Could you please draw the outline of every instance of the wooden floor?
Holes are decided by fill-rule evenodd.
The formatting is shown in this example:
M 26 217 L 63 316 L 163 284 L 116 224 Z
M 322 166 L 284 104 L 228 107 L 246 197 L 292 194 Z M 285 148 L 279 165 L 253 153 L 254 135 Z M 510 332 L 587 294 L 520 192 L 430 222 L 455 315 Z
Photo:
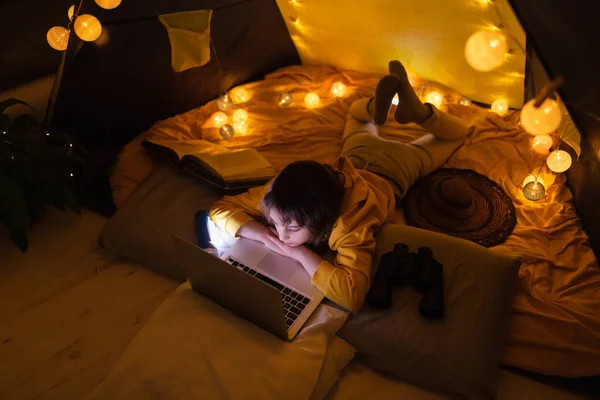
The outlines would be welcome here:
M 30 249 L 25 255 L 18 252 L 9 242 L 4 232 L 0 231 L 0 399 L 83 399 L 103 380 L 136 334 L 158 306 L 178 285 L 175 281 L 152 271 L 142 265 L 108 256 L 98 246 L 96 240 L 105 222 L 104 218 L 85 210 L 81 216 L 53 211 L 30 232 Z M 388 375 L 378 373 L 356 362 L 352 362 L 341 374 L 340 379 L 328 396 L 329 400 L 395 399 L 399 398 L 440 399 L 418 388 L 412 387 Z M 583 398 L 554 391 L 540 384 L 531 386 L 529 399 L 552 400 L 570 400 Z M 513 399 L 511 386 L 504 385 L 498 399 Z
M 112 258 L 99 249 L 96 240 L 106 219 L 86 211 L 81 216 L 55 211 L 31 231 L 30 250 L 24 255 L 12 247 L 3 231 L 0 237 L 0 399 L 81 399 L 104 378 L 132 339 L 155 309 L 176 287 L 177 283 L 142 266 Z

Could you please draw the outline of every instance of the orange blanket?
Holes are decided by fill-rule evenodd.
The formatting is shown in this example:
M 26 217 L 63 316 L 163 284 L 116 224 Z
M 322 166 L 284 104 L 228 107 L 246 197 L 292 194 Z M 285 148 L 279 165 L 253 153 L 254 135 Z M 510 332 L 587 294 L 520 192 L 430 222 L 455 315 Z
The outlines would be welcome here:
M 466 107 L 455 104 L 460 95 L 435 83 L 419 81 L 415 78 L 413 86 L 419 87 L 423 95 L 434 89 L 443 94 L 448 104 L 447 111 L 476 125 L 476 132 L 447 163 L 447 167 L 472 169 L 498 182 L 513 199 L 517 211 L 518 223 L 513 233 L 505 243 L 493 249 L 497 251 L 525 255 L 513 304 L 514 314 L 511 328 L 507 338 L 502 363 L 540 373 L 564 376 L 600 375 L 600 270 L 572 203 L 572 196 L 563 174 L 555 175 L 545 168 L 541 174 L 547 188 L 547 195 L 539 202 L 530 202 L 522 196 L 522 180 L 541 166 L 546 158 L 531 151 L 532 136 L 517 128 L 518 112 L 512 112 L 503 118 L 477 107 Z M 264 80 L 244 85 L 250 99 L 233 107 L 247 109 L 249 116 L 247 132 L 226 140 L 221 139 L 218 129 L 212 126 L 210 117 L 217 109 L 215 101 L 157 124 L 123 148 L 111 178 L 115 203 L 119 206 L 155 166 L 139 145 L 144 138 L 157 137 L 185 140 L 203 139 L 213 141 L 230 148 L 255 147 L 278 169 L 300 158 L 332 163 L 339 154 L 341 138 L 347 111 L 356 98 L 372 95 L 378 75 L 336 70 L 328 67 L 298 66 L 285 68 L 268 75 Z M 382 136 L 408 142 L 421 135 L 423 130 L 412 124 L 402 126 L 393 122 L 380 129 Z M 304 95 L 310 91 L 320 94 L 320 107 L 309 109 L 304 105 Z M 331 84 L 337 81 L 343 82 L 349 91 L 345 97 L 337 98 L 330 94 Z M 289 108 L 280 108 L 277 103 L 278 94 L 285 91 L 292 94 L 294 102 Z

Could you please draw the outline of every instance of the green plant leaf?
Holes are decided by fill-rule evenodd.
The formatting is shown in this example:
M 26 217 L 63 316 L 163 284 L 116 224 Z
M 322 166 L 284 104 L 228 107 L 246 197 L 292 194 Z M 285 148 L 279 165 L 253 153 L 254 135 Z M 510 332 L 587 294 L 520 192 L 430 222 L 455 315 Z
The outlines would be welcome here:
M 32 109 L 34 108 L 24 101 L 18 99 L 12 98 L 11 98 L 1 101 L 0 102 L 0 114 L 2 113 L 8 108 L 12 106 L 20 104 L 23 105 L 27 106 Z
M 10 236 L 13 243 L 14 244 L 19 248 L 22 253 L 25 253 L 28 249 L 28 239 L 27 235 L 26 230 L 16 229 L 11 229 L 10 232 Z
M 22 251 L 26 251 L 27 247 L 27 241 L 25 233 L 29 227 L 30 221 L 27 200 L 19 184 L 14 180 L 8 177 L 0 175 L 0 220 L 10 231 L 12 240 Z

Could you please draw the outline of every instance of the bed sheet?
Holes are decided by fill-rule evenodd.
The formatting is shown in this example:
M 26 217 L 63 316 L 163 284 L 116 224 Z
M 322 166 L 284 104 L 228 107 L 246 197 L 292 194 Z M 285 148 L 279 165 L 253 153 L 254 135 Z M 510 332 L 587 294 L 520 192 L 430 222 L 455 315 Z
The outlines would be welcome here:
M 541 174 L 547 188 L 546 196 L 538 202 L 529 202 L 522 194 L 522 179 L 541 168 L 545 158 L 531 150 L 533 137 L 518 128 L 518 112 L 514 111 L 502 117 L 475 106 L 468 107 L 455 104 L 461 95 L 438 84 L 411 77 L 413 84 L 423 96 L 434 89 L 445 97 L 447 111 L 475 126 L 474 133 L 448 161 L 446 167 L 472 169 L 499 183 L 514 200 L 518 221 L 513 233 L 505 243 L 495 247 L 495 251 L 518 254 L 524 257 L 514 298 L 512 325 L 506 340 L 502 363 L 545 374 L 564 376 L 587 376 L 600 374 L 600 269 L 572 202 L 572 197 L 564 174 L 554 174 L 545 168 Z M 245 108 L 249 115 L 247 133 L 237 134 L 230 140 L 223 140 L 209 118 L 218 109 L 215 100 L 193 110 L 158 123 L 127 145 L 120 154 L 111 177 L 114 199 L 118 206 L 156 166 L 146 155 L 140 144 L 143 139 L 153 137 L 186 140 L 205 139 L 230 148 L 255 147 L 278 169 L 298 159 L 310 159 L 322 162 L 333 162 L 340 152 L 341 138 L 347 111 L 354 100 L 372 94 L 380 75 L 338 70 L 322 66 L 294 66 L 275 71 L 263 80 L 243 85 L 249 97 L 248 101 L 234 105 L 234 109 Z M 422 135 L 424 130 L 413 124 L 400 125 L 392 121 L 380 129 L 382 137 L 408 142 Z M 322 98 L 319 107 L 310 109 L 304 105 L 304 96 L 312 90 Z M 346 84 L 347 94 L 343 97 L 335 97 L 330 93 L 331 85 L 338 81 Z M 282 91 L 293 95 L 293 104 L 287 108 L 278 107 L 277 98 Z M 403 220 L 399 210 L 396 221 Z

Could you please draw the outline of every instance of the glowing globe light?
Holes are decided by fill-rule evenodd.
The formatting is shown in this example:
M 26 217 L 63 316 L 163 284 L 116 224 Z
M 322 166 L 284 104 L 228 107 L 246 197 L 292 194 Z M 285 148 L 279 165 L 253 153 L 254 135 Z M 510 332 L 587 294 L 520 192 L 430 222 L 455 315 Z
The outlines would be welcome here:
M 278 99 L 278 105 L 281 107 L 287 107 L 291 105 L 293 100 L 292 96 L 288 93 L 286 92 L 282 92 L 284 93 L 279 94 Z
M 69 30 L 63 27 L 55 26 L 50 29 L 47 33 L 47 40 L 49 45 L 54 49 L 59 51 L 63 51 L 67 49 L 68 45 L 69 37 Z
M 553 138 L 548 135 L 538 135 L 533 138 L 532 149 L 536 152 L 540 154 L 547 154 L 552 146 L 553 144 Z
M 572 163 L 571 155 L 565 151 L 561 150 L 554 150 L 547 158 L 546 162 L 550 170 L 557 173 L 562 173 L 569 169 Z
M 242 109 L 238 109 L 233 113 L 233 117 L 232 118 L 234 122 L 246 123 L 248 119 L 248 114 L 246 110 Z
M 218 108 L 222 111 L 229 111 L 232 107 L 233 104 L 230 97 L 226 94 L 217 99 L 216 102 Z
M 562 118 L 562 114 L 557 102 L 548 98 L 543 102 L 539 108 L 535 108 L 535 99 L 528 101 L 522 109 L 520 117 L 520 121 L 523 128 L 529 133 L 533 135 L 546 135 L 555 131 L 559 128 Z
M 502 99 L 499 99 L 494 101 L 491 105 L 491 110 L 497 114 L 501 116 L 504 116 L 508 111 L 508 104 L 506 100 Z
M 74 25 L 74 30 L 78 37 L 85 41 L 92 42 L 99 38 L 102 32 L 102 26 L 100 22 L 97 18 L 92 15 L 85 14 L 77 16 Z
M 426 102 L 431 104 L 435 106 L 436 108 L 440 108 L 443 102 L 443 97 L 439 92 L 435 91 L 429 93 L 426 97 Z
M 102 8 L 107 9 L 113 9 L 119 6 L 120 5 L 122 0 L 95 0 L 96 4 Z
M 231 97 L 234 103 L 242 103 L 247 102 L 250 98 L 248 91 L 242 88 L 236 88 L 231 91 Z
M 527 183 L 523 189 L 523 193 L 525 198 L 531 201 L 537 201 L 544 197 L 545 193 L 545 188 L 543 183 L 533 181 L 528 183 Z
M 333 96 L 337 97 L 341 97 L 345 96 L 347 89 L 346 91 L 346 86 L 341 82 L 334 82 L 331 88 L 331 92 Z
M 486 72 L 490 71 L 500 66 L 503 62 L 508 49 L 507 41 L 505 35 L 497 31 L 491 31 L 483 30 L 475 32 L 467 41 L 465 48 L 465 57 L 469 65 L 477 71 Z
M 536 180 L 536 175 L 530 174 L 524 179 L 522 185 L 525 186 L 529 183 L 532 182 L 536 182 L 536 181 L 541 184 L 544 185 L 544 182 L 541 176 L 538 175 Z
M 465 97 L 461 97 L 463 98 L 459 99 L 458 104 L 465 106 L 471 106 L 472 104 L 471 100 Z
M 306 95 L 304 100 L 305 104 L 308 108 L 312 108 L 317 107 L 320 103 L 320 98 L 318 94 L 311 92 Z
M 226 124 L 227 124 L 228 120 L 228 118 L 227 114 L 221 111 L 217 111 L 211 116 L 212 122 L 214 127 L 220 128 Z
M 399 104 L 399 98 L 398 94 L 395 94 L 392 100 L 392 104 L 397 105 Z
M 75 6 L 73 5 L 72 4 L 68 10 L 68 16 L 69 20 L 72 20 L 73 18 Z
M 220 134 L 223 139 L 230 139 L 234 136 L 235 132 L 234 128 L 231 125 L 227 124 L 225 125 L 223 125 L 220 129 Z
M 246 121 L 235 121 L 233 125 L 234 130 L 236 133 L 243 134 L 247 133 L 247 125 Z

